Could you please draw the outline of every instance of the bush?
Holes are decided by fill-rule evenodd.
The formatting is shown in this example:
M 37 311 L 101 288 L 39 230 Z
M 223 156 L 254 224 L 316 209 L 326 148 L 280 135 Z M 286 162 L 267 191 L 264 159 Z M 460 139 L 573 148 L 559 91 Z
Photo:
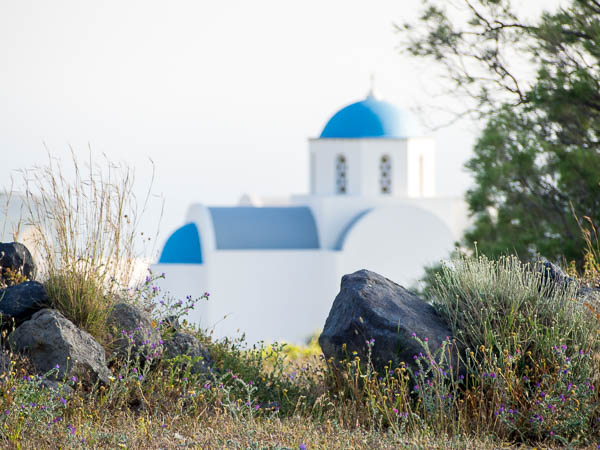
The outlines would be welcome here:
M 554 284 L 546 281 L 543 265 L 539 264 L 523 264 L 514 256 L 503 257 L 494 262 L 484 256 L 472 257 L 462 255 L 442 266 L 429 293 L 438 312 L 448 320 L 455 337 L 464 347 L 477 351 L 482 345 L 500 355 L 504 353 L 514 354 L 518 350 L 531 353 L 533 357 L 552 361 L 555 345 L 566 345 L 572 349 L 587 351 L 598 349 L 597 323 L 577 297 L 578 286 L 576 282 L 565 284 Z

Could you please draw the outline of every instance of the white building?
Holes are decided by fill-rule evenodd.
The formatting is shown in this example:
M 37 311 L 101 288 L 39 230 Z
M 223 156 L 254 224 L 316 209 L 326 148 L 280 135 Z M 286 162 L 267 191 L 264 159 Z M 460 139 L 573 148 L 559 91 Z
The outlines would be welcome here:
M 277 204 L 247 196 L 235 207 L 210 207 L 199 203 L 191 205 L 182 226 L 170 236 L 153 271 L 167 274 L 161 288 L 176 296 L 199 296 L 206 291 L 211 293 L 210 301 L 204 303 L 188 317 L 203 327 L 213 328 L 216 336 L 232 336 L 244 331 L 249 342 L 283 340 L 300 343 L 323 326 L 344 274 L 365 268 L 379 273 L 408 287 L 422 275 L 424 265 L 437 262 L 448 255 L 467 224 L 467 209 L 463 199 L 438 196 L 435 189 L 435 142 L 421 134 L 409 115 L 391 104 L 377 99 L 371 93 L 367 98 L 343 108 L 328 121 L 319 138 L 309 139 L 310 169 L 310 194 L 292 197 Z

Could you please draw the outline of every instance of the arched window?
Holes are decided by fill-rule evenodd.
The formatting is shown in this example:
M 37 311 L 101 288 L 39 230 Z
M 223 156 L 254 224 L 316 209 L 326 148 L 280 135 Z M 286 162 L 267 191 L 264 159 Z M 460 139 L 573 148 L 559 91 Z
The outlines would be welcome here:
M 336 160 L 335 168 L 336 176 L 336 194 L 345 194 L 347 191 L 347 163 L 346 159 L 344 155 L 337 155 Z
M 392 171 L 391 160 L 389 155 L 383 155 L 380 159 L 379 169 L 380 173 L 380 190 L 382 194 L 391 194 L 392 188 Z

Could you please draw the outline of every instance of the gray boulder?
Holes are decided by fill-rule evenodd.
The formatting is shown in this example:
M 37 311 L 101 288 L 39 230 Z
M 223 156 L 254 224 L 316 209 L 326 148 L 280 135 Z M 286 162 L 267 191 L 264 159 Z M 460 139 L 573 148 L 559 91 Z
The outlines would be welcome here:
M 139 356 L 148 359 L 155 359 L 161 356 L 163 351 L 162 343 L 160 333 L 158 327 L 154 327 L 150 315 L 140 308 L 127 303 L 119 303 L 114 306 L 109 316 L 107 323 L 111 332 L 115 337 L 114 350 L 119 357 L 126 357 L 131 350 L 131 357 Z
M 13 364 L 9 353 L 3 349 L 0 349 L 0 375 L 3 374 L 8 374 L 12 370 Z
M 27 247 L 20 243 L 13 242 L 11 243 L 0 243 L 0 277 L 6 276 L 7 271 L 11 271 L 23 274 L 29 280 L 34 280 L 36 273 L 36 267 L 31 254 L 27 248 Z
M 172 337 L 164 342 L 164 357 L 167 359 L 175 358 L 181 355 L 186 355 L 193 359 L 202 358 L 195 362 L 194 362 L 191 368 L 191 372 L 194 373 L 209 372 L 212 366 L 212 360 L 209 353 L 200 342 L 197 338 L 190 334 L 181 332 L 176 332 Z
M 414 356 L 424 350 L 412 336 L 413 332 L 422 340 L 428 339 L 429 348 L 433 351 L 437 350 L 445 339 L 451 335 L 450 330 L 445 321 L 435 311 L 433 307 L 411 292 L 378 274 L 367 270 L 361 270 L 351 274 L 343 276 L 340 291 L 334 301 L 322 333 L 319 338 L 319 343 L 326 358 L 332 358 L 336 361 L 352 357 L 355 350 L 363 362 L 367 360 L 369 346 L 368 342 L 374 339 L 371 351 L 371 357 L 374 367 L 380 371 L 390 360 L 395 368 L 402 362 L 414 367 Z
M 28 356 L 36 369 L 40 374 L 44 374 L 58 366 L 58 372 L 49 378 L 57 380 L 69 379 L 74 376 L 85 381 L 93 382 L 97 380 L 108 383 L 111 373 L 106 365 L 104 349 L 90 334 L 78 328 L 58 311 L 50 309 L 43 309 L 33 315 L 31 319 L 25 322 L 14 330 L 9 336 L 8 341 L 12 349 Z
M 0 315 L 14 318 L 17 323 L 30 319 L 34 313 L 48 306 L 49 302 L 47 294 L 43 285 L 35 281 L 29 281 L 0 290 Z
M 572 284 L 576 284 L 577 296 L 580 300 L 587 301 L 600 301 L 600 287 L 587 286 L 583 285 L 576 279 L 568 275 L 558 266 L 548 261 L 543 261 L 540 265 L 540 270 L 542 270 L 542 282 L 547 285 L 549 285 L 552 290 L 554 286 L 568 286 Z

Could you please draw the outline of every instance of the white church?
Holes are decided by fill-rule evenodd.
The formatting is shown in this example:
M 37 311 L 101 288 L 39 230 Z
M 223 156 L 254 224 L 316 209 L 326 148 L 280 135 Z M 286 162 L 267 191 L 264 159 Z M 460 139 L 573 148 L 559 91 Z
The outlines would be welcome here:
M 323 327 L 343 275 L 361 269 L 373 270 L 406 287 L 415 283 L 423 273 L 424 266 L 446 258 L 468 223 L 467 206 L 461 198 L 440 196 L 436 191 L 435 141 L 424 135 L 408 113 L 390 103 L 376 98 L 370 93 L 365 99 L 346 106 L 332 116 L 318 138 L 309 138 L 310 193 L 274 203 L 245 195 L 238 206 L 228 207 L 191 204 L 180 228 L 173 232 L 164 245 L 157 264 L 152 266 L 153 273 L 166 273 L 161 289 L 181 298 L 190 295 L 198 297 L 207 291 L 211 294 L 210 301 L 201 303 L 187 319 L 211 330 L 218 337 L 245 334 L 249 343 L 281 341 L 300 343 Z

